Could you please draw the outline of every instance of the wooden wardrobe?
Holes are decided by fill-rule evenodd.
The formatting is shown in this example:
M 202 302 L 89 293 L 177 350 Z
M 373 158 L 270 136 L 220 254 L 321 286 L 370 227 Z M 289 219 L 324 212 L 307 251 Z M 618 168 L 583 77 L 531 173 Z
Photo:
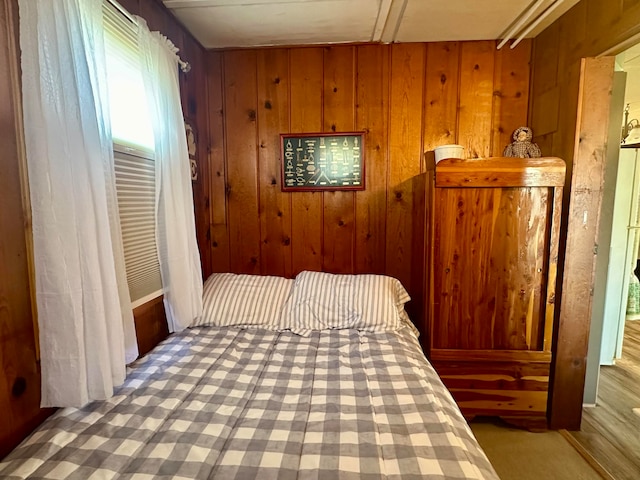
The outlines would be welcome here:
M 426 179 L 427 228 L 426 237 L 428 270 L 426 304 L 427 347 L 429 358 L 466 416 L 493 415 L 545 422 L 550 371 L 559 233 L 565 170 L 565 163 L 559 158 L 526 159 L 494 157 L 468 160 L 446 159 L 431 168 Z

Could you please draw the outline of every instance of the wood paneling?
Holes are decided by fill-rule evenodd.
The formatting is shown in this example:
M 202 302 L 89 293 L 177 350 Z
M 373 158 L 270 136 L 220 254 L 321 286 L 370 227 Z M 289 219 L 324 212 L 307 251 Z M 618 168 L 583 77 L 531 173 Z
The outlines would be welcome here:
M 248 50 L 232 52 L 224 56 L 225 83 L 224 88 L 225 132 L 227 183 L 226 187 L 229 222 L 230 254 L 230 266 L 233 271 L 250 274 L 260 273 L 260 228 L 258 212 L 258 164 L 256 160 L 257 148 L 257 68 L 255 51 Z
M 609 117 L 602 112 L 609 107 L 609 87 L 596 88 L 600 93 L 585 100 L 580 92 L 585 79 L 581 77 L 581 59 L 606 53 L 615 54 L 630 46 L 640 31 L 640 2 L 634 1 L 603 2 L 599 0 L 582 0 L 536 38 L 534 44 L 530 115 L 531 125 L 544 154 L 561 157 L 567 161 L 567 188 L 565 192 L 565 205 L 572 205 L 572 212 L 566 209 L 562 224 L 561 265 L 564 260 L 565 238 L 577 235 L 583 241 L 574 241 L 566 256 L 575 266 L 566 265 L 559 269 L 560 280 L 571 292 L 562 291 L 558 298 L 559 308 L 559 326 L 554 344 L 557 355 L 552 390 L 551 426 L 555 428 L 579 429 L 590 317 L 595 259 L 593 248 L 597 241 L 597 221 L 600 209 L 601 187 L 600 152 L 604 151 Z M 594 122 L 589 128 L 589 139 L 585 148 L 578 121 L 580 113 L 588 113 Z M 594 180 L 596 184 L 570 185 L 575 174 Z M 576 167 L 581 169 L 580 164 L 585 168 L 583 172 L 573 172 Z M 573 226 L 568 223 L 568 218 L 573 218 Z
M 423 165 L 422 128 L 426 49 L 426 44 L 396 44 L 391 47 L 389 126 L 389 166 L 388 177 L 386 270 L 387 274 L 397 278 L 411 290 L 412 269 L 417 268 L 422 269 L 423 265 L 414 265 L 412 260 L 413 224 L 412 216 L 414 197 L 412 178 L 422 172 Z M 416 292 L 409 291 L 415 297 Z
M 140 357 L 144 355 L 154 348 L 157 344 L 166 338 L 169 334 L 163 300 L 163 295 L 133 310 L 139 353 Z
M 364 153 L 366 159 L 365 180 L 366 190 L 356 193 L 355 218 L 355 242 L 357 249 L 354 260 L 356 272 L 381 274 L 385 272 L 386 218 L 388 166 L 388 120 L 389 96 L 389 70 L 390 48 L 386 46 L 365 45 L 357 47 L 356 120 L 355 130 L 367 132 Z
M 323 126 L 323 131 L 353 131 L 355 126 L 355 58 L 356 48 L 352 46 L 344 47 L 326 47 L 324 51 Z M 324 241 L 322 270 L 338 273 L 354 273 L 355 247 L 355 192 L 351 191 L 323 192 Z
M 309 132 L 321 132 L 323 127 L 323 48 L 311 48 L 307 49 L 290 49 L 290 132 L 294 133 Z M 303 270 L 322 270 L 323 258 L 323 241 L 324 221 L 322 201 L 322 193 L 316 192 L 300 192 L 292 195 L 292 262 L 294 275 Z M 270 135 L 276 135 L 283 132 L 266 132 Z
M 427 61 L 425 77 L 425 92 L 424 151 L 431 150 L 440 145 L 455 144 L 457 140 L 457 120 L 459 76 L 459 65 L 460 59 L 459 55 L 460 43 L 456 42 L 427 43 Z
M 579 89 L 576 141 L 573 160 L 573 176 L 571 182 L 571 201 L 569 206 L 562 289 L 562 301 L 557 330 L 557 345 L 562 345 L 555 351 L 553 374 L 554 381 L 552 392 L 561 389 L 558 394 L 551 397 L 552 427 L 561 428 L 556 422 L 567 422 L 574 428 L 580 424 L 585 373 L 591 311 L 592 290 L 594 285 L 596 253 L 594 247 L 597 243 L 604 177 L 611 89 L 613 81 L 614 57 L 604 57 L 600 59 L 589 58 L 582 61 Z
M 0 143 L 2 150 L 0 157 L 0 256 L 0 412 L 0 459 L 4 456 L 33 428 L 52 411 L 39 409 L 40 397 L 40 370 L 36 358 L 36 348 L 30 290 L 27 242 L 25 235 L 26 216 L 23 210 L 20 166 L 21 136 L 18 130 L 22 128 L 18 121 L 19 100 L 17 50 L 17 1 L 3 0 L 0 4 L 0 93 L 5 100 L 0 104 Z
M 527 41 L 511 52 L 498 52 L 494 42 L 457 42 L 211 51 L 207 57 L 210 136 L 212 270 L 292 276 L 305 269 L 347 273 L 383 273 L 399 278 L 414 299 L 412 310 L 421 311 L 424 292 L 424 251 L 420 247 L 424 233 L 424 179 L 419 175 L 426 170 L 424 153 L 439 145 L 463 140 L 474 155 L 489 155 L 493 146 L 501 152 L 514 129 L 522 125 L 527 115 L 528 85 L 531 42 Z M 366 131 L 365 146 L 366 190 L 354 192 L 280 192 L 279 133 L 350 131 Z M 255 122 L 246 114 L 257 110 Z M 413 316 L 419 324 L 421 313 Z
M 211 272 L 230 272 L 229 236 L 227 226 L 227 207 L 226 196 L 227 192 L 225 154 L 223 84 L 224 72 L 222 60 L 222 55 L 212 51 L 207 57 L 207 79 L 208 101 L 209 136 L 208 162 L 209 166 L 211 195 L 210 208 L 210 230 L 209 246 L 211 253 Z
M 496 51 L 494 42 L 466 42 L 461 45 L 460 69 L 458 136 L 458 144 L 465 146 L 466 158 L 476 158 L 487 157 L 491 155 L 492 122 L 495 118 L 492 111 L 493 107 L 493 100 Z
M 502 48 L 496 55 L 494 64 L 495 72 L 494 76 L 493 111 L 491 156 L 502 156 L 505 146 L 513 141 L 511 125 L 517 125 L 526 126 L 528 114 L 530 66 L 530 51 L 524 54 L 508 48 Z M 531 44 L 527 44 L 522 47 L 525 51 L 531 49 Z
M 209 170 L 208 157 L 209 138 L 208 131 L 208 110 L 207 99 L 205 50 L 187 35 L 184 35 L 184 47 L 183 60 L 188 61 L 192 67 L 188 73 L 180 72 L 181 84 L 180 84 L 184 116 L 195 129 L 197 145 L 196 155 L 197 167 L 197 179 L 192 182 L 196 225 L 196 236 L 200 252 L 203 275 L 208 276 L 212 270 L 211 250 L 208 245 L 211 234 L 209 230 L 210 220 L 210 183 L 211 175 Z M 176 32 L 177 38 L 182 38 L 181 32 Z M 176 30 L 177 24 L 173 23 L 172 30 Z
M 280 156 L 279 137 L 265 134 L 272 131 L 287 132 L 289 127 L 289 100 L 288 96 L 289 64 L 288 50 L 283 49 L 265 49 L 257 52 L 258 72 L 258 112 L 259 138 L 259 172 L 261 247 L 261 273 L 290 277 L 292 273 L 291 256 L 291 195 L 281 191 Z

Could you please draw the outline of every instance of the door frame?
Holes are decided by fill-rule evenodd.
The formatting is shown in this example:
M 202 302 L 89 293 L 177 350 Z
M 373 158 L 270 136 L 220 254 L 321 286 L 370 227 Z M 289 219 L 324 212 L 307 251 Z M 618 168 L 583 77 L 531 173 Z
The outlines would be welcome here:
M 621 199 L 619 190 L 621 177 L 620 163 L 624 161 L 620 147 L 621 131 L 619 124 L 624 108 L 624 102 L 627 73 L 623 71 L 614 71 L 608 139 L 601 211 L 601 220 L 598 237 L 598 251 L 595 276 L 593 302 L 587 359 L 585 386 L 583 397 L 583 405 L 596 406 L 600 366 L 602 362 L 603 340 L 607 324 L 605 315 L 615 309 L 619 312 L 620 305 L 614 306 L 615 299 L 612 304 L 613 292 L 609 290 L 614 287 L 610 276 L 612 271 L 611 258 L 614 253 L 612 245 L 618 241 L 612 236 L 623 227 L 626 233 L 627 219 L 622 221 L 618 203 Z M 621 287 L 617 284 L 616 289 L 619 299 Z
M 566 246 L 563 253 L 563 271 L 560 306 L 555 317 L 553 349 L 548 407 L 548 420 L 550 428 L 576 430 L 580 428 L 593 295 L 600 215 L 603 195 L 605 155 L 608 136 L 611 96 L 615 57 L 608 56 L 599 58 L 581 58 L 577 110 L 568 211 L 566 218 Z

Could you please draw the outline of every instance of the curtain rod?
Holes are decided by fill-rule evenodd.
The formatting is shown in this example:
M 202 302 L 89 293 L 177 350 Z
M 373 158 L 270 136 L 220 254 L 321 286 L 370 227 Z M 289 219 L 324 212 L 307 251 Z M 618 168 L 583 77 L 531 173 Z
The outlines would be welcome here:
M 115 8 L 128 20 L 135 25 L 138 26 L 137 20 L 123 7 L 115 0 L 106 0 Z M 181 57 L 176 53 L 176 56 L 182 72 L 187 73 L 191 70 L 191 66 L 189 62 L 183 61 Z

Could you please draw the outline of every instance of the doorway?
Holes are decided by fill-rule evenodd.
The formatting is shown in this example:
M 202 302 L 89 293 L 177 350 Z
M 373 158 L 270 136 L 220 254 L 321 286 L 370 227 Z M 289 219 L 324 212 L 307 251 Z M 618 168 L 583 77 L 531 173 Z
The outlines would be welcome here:
M 640 249 L 640 147 L 640 125 L 640 46 L 636 46 L 617 56 L 612 92 L 606 165 L 605 169 L 592 316 L 584 396 L 584 405 L 581 430 L 572 433 L 578 443 L 608 471 L 617 478 L 635 478 L 635 474 L 640 468 L 640 444 L 636 439 L 640 426 L 640 328 L 639 282 L 635 275 Z M 626 140 L 622 149 L 621 140 Z
M 637 321 L 640 317 L 640 282 L 636 274 L 640 252 L 640 45 L 636 45 L 616 56 L 615 70 L 613 81 L 601 213 L 600 231 L 598 237 L 597 256 L 591 325 L 584 396 L 584 404 L 588 406 L 596 405 L 600 367 L 604 365 L 615 365 L 616 360 L 622 358 L 626 321 Z
M 614 194 L 615 202 L 613 210 L 610 256 L 604 305 L 603 330 L 600 357 L 600 365 L 613 365 L 622 355 L 626 322 L 638 320 L 640 316 L 640 282 L 637 276 L 640 241 L 640 172 L 639 161 L 640 133 L 640 45 L 636 45 L 616 56 L 616 75 L 626 75 L 626 85 L 624 89 L 624 112 L 620 123 L 619 99 L 614 98 L 612 104 L 612 121 L 618 120 L 613 127 L 622 125 L 621 133 L 612 132 L 608 142 L 615 145 L 617 138 L 621 137 L 621 147 L 618 151 L 618 170 Z M 614 79 L 614 96 L 621 93 L 615 91 L 616 85 Z

